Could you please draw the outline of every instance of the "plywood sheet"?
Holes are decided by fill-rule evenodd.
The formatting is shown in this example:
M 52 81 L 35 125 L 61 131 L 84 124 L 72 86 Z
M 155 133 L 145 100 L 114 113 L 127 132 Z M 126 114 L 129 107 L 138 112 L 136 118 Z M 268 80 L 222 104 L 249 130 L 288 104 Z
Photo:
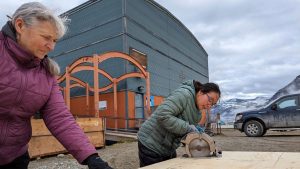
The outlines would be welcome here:
M 300 153 L 294 152 L 236 152 L 224 151 L 222 158 L 211 157 L 213 158 L 185 158 L 181 157 L 155 164 L 141 168 L 142 169 L 286 169 L 284 168 L 293 169 L 300 169 Z

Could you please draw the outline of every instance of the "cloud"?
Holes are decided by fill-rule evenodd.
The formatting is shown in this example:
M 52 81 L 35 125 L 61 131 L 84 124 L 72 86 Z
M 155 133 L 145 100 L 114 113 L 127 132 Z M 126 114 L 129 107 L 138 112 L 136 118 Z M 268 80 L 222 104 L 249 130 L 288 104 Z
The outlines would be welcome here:
M 299 65 L 300 57 L 300 1 L 294 1 L 290 0 L 286 1 L 274 0 L 260 1 L 256 0 L 252 1 L 228 0 L 221 1 L 215 0 L 206 1 L 202 0 L 192 0 L 178 1 L 171 3 L 161 0 L 156 0 L 172 13 L 186 25 L 201 43 L 209 55 L 209 70 L 210 80 L 218 83 L 227 97 L 253 97 L 261 95 L 271 96 L 279 89 L 287 84 L 300 74 L 300 69 Z
M 271 96 L 279 89 L 292 81 L 300 72 L 300 0 L 267 0 L 263 1 L 255 0 L 250 1 L 240 0 L 178 0 L 174 1 L 158 0 L 154 0 L 168 10 L 186 26 L 195 36 L 203 46 L 209 55 L 209 76 L 211 81 L 217 82 L 220 86 L 224 96 L 229 98 L 234 97 L 242 97 L 246 98 L 264 95 Z M 84 2 L 84 0 L 38 0 L 60 13 L 64 12 Z M 5 15 L 10 14 L 20 5 L 25 2 L 29 2 L 29 0 L 11 0 L 0 2 L 0 24 L 3 25 L 6 19 Z
M 65 0 L 35 0 L 36 2 L 40 2 L 47 6 L 51 9 L 55 11 L 55 13 L 60 14 L 81 4 L 85 2 L 85 0 L 71 0 L 73 1 Z M 6 15 L 10 15 L 11 16 L 16 9 L 21 5 L 25 3 L 32 2 L 34 1 L 30 0 L 13 0 L 5 1 L 7 0 L 2 0 L 0 3 L 1 8 L 0 9 L 0 24 L 1 26 L 8 20 L 6 16 Z

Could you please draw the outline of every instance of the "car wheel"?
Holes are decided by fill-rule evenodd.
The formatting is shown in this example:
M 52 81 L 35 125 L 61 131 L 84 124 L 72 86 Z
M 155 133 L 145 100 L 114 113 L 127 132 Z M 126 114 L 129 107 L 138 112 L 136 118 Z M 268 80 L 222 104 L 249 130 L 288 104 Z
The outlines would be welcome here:
M 260 122 L 253 120 L 246 122 L 244 126 L 244 131 L 247 136 L 252 137 L 258 137 L 263 135 L 264 131 L 263 125 Z

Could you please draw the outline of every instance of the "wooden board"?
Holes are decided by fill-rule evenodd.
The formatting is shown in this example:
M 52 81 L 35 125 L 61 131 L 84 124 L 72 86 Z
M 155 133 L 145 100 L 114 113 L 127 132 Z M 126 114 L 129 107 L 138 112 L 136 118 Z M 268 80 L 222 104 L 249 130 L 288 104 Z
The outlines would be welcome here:
M 66 152 L 65 148 L 57 141 L 55 137 L 51 135 L 51 134 L 41 119 L 33 119 L 31 120 L 32 126 L 32 137 L 29 143 L 29 153 L 31 158 L 40 157 L 48 155 L 52 155 L 61 153 Z M 88 137 L 92 144 L 96 147 L 102 147 L 105 145 L 104 130 L 103 120 L 100 118 L 80 118 L 76 119 L 76 121 L 83 130 Z
M 286 168 L 291 169 L 300 169 L 300 153 L 296 152 L 239 152 L 228 151 L 223 152 L 223 156 L 220 158 L 213 157 L 209 158 L 185 158 L 181 157 L 162 162 L 154 164 L 149 166 L 143 167 L 141 169 L 199 169 L 282 169 Z

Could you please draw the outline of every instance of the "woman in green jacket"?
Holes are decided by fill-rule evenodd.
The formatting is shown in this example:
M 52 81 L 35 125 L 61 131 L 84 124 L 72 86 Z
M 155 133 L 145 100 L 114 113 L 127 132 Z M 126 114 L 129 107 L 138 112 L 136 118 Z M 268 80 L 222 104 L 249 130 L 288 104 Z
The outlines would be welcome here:
M 190 80 L 183 83 L 178 89 L 174 90 L 154 112 L 148 120 L 143 123 L 138 133 L 138 144 L 140 164 L 141 167 L 167 160 L 176 157 L 176 149 L 179 147 L 181 138 L 190 132 L 199 131 L 197 125 L 201 118 L 201 110 L 206 109 L 208 110 L 217 103 L 220 97 L 221 93 L 218 85 L 214 83 L 201 84 L 200 82 L 194 80 Z

